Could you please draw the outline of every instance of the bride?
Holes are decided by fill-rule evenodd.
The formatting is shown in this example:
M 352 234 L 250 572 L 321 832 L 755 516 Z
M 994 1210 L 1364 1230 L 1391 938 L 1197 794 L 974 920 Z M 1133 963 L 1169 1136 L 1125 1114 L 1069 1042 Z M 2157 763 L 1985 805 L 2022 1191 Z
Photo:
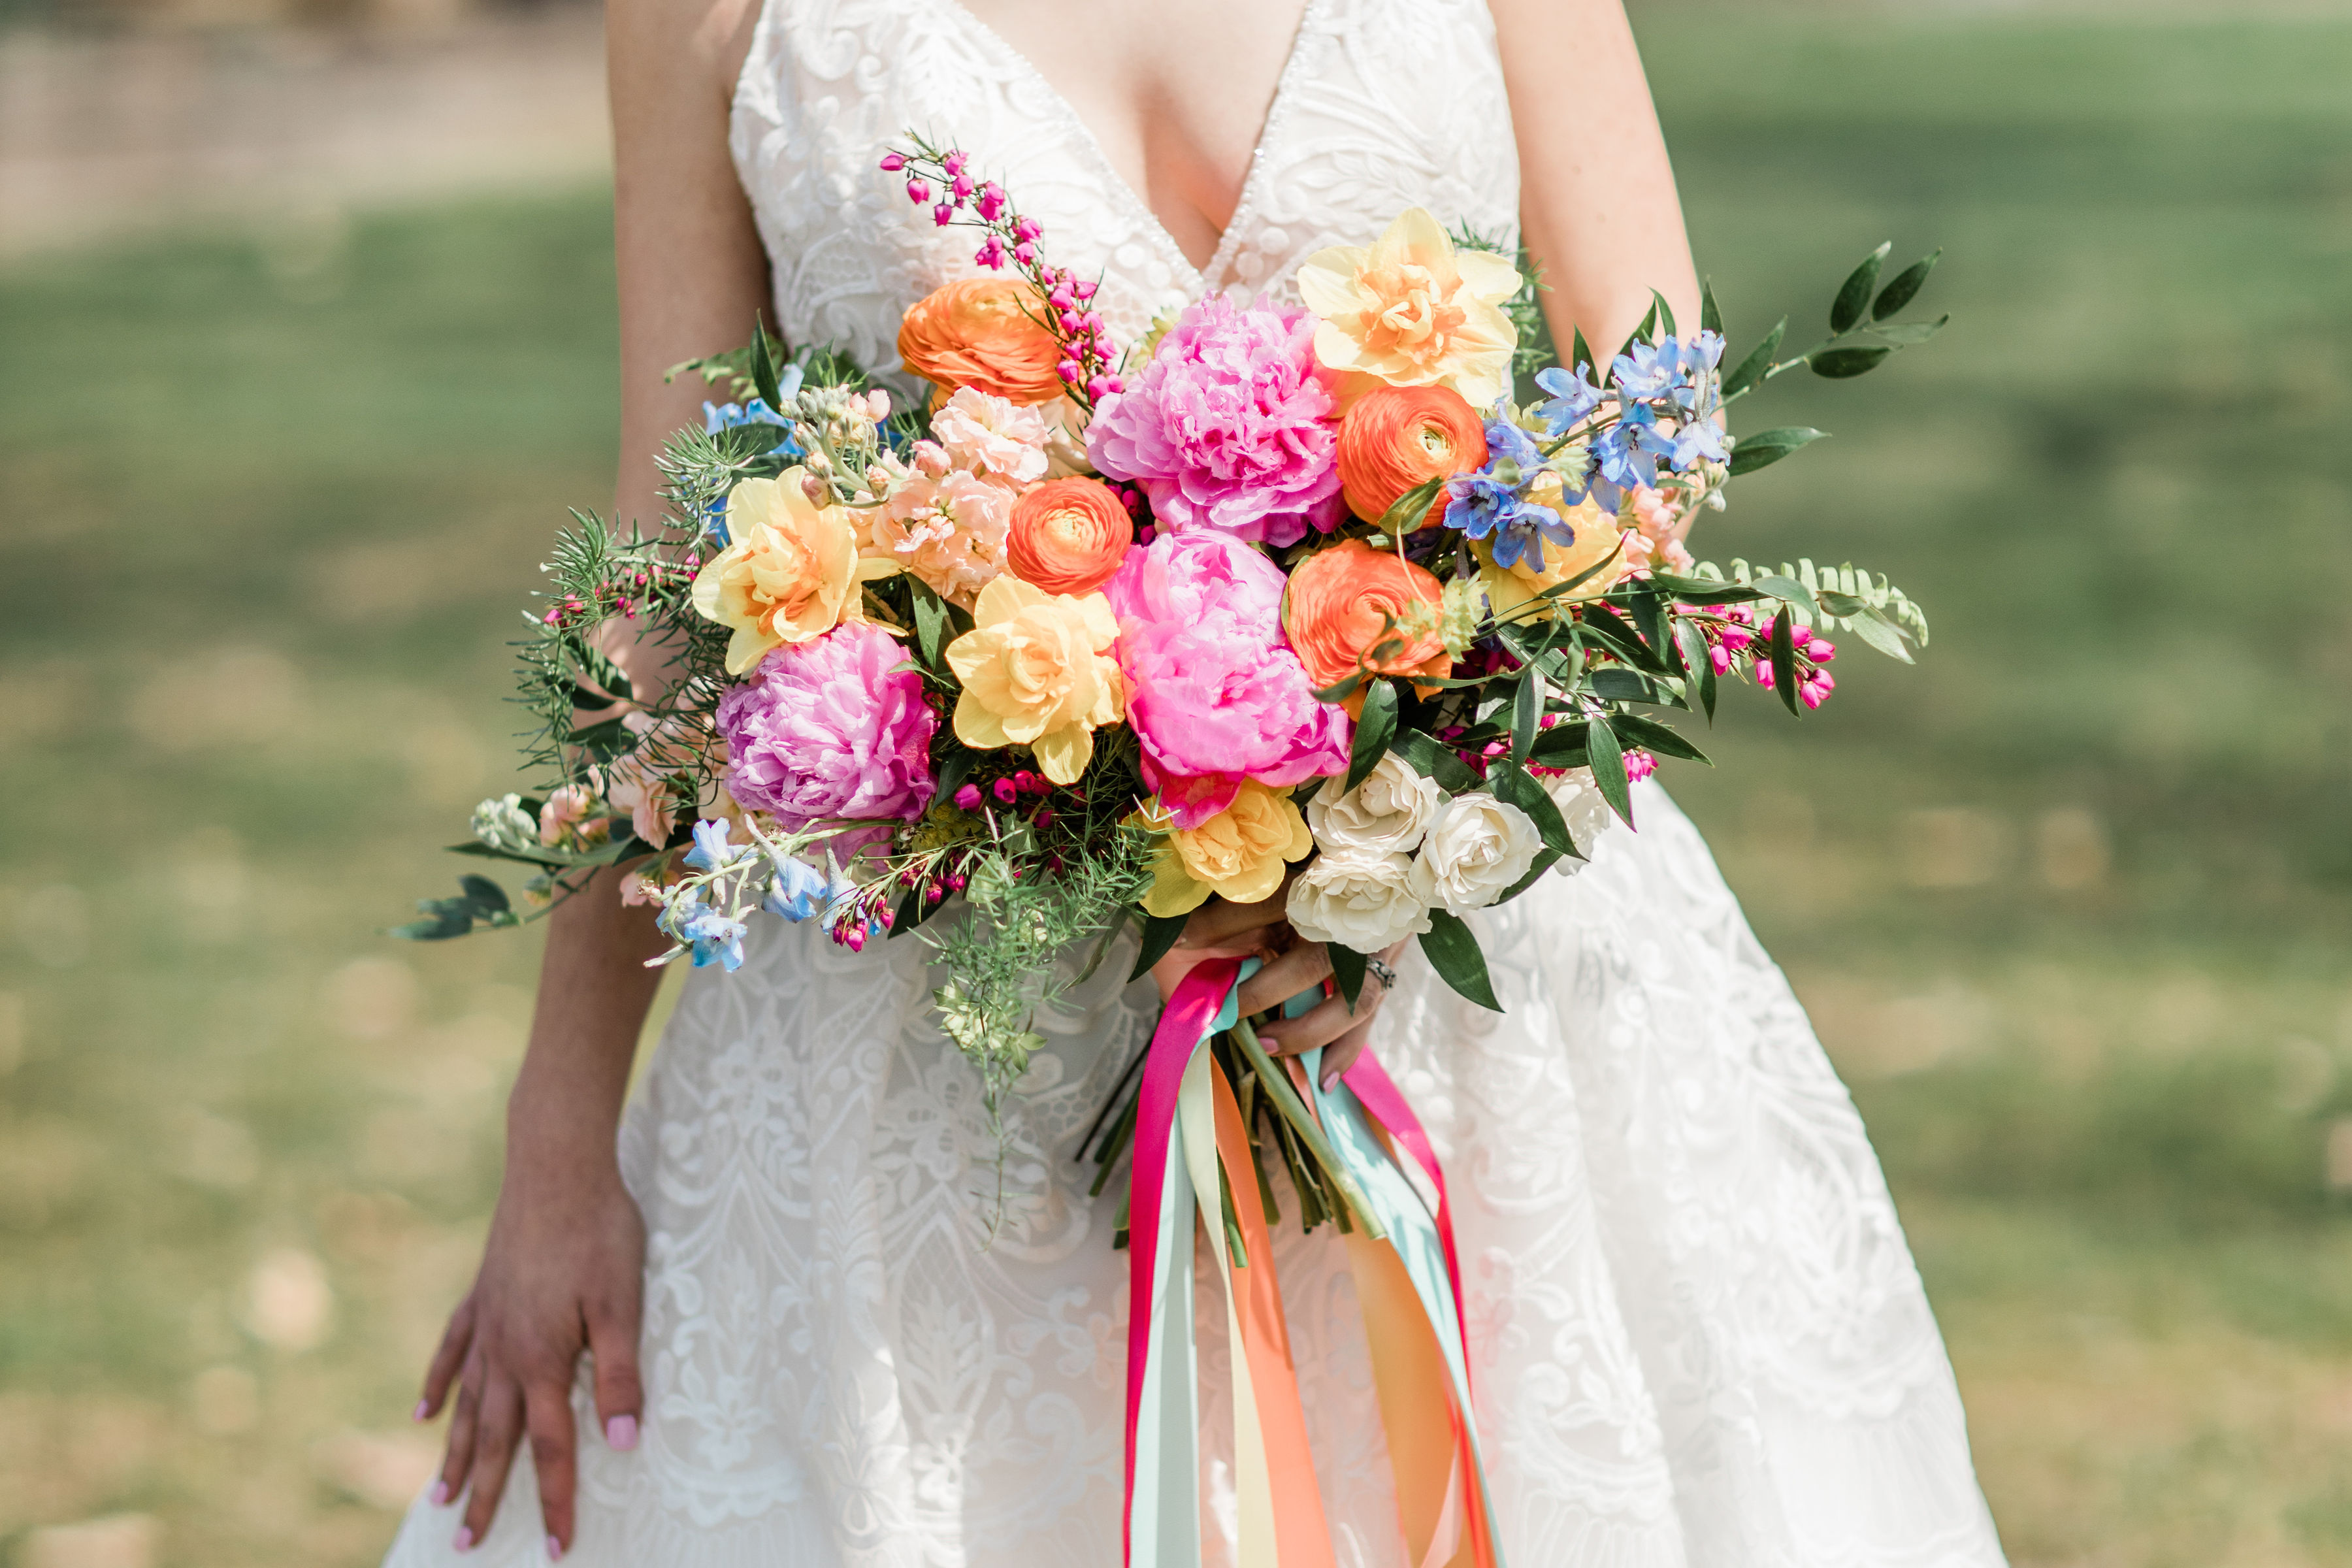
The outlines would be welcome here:
M 430 1368 L 417 1417 L 452 1413 L 441 1478 L 411 1511 L 387 1564 L 480 1563 L 1087 1568 L 1118 1562 L 1127 1260 L 1110 1246 L 1118 1205 L 1073 1158 L 1089 1114 L 1149 1033 L 1159 998 L 1115 960 L 1054 1020 L 1014 1111 L 1010 1216 L 991 1247 L 975 1245 L 995 1201 L 973 1079 L 933 1030 L 919 942 L 841 951 L 808 925 L 764 924 L 740 974 L 696 973 L 625 1116 L 622 1107 L 662 939 L 607 879 L 552 920 L 532 1037 L 509 1108 L 509 1166 L 479 1272 Z M 1556 340 L 1618 341 L 1659 286 L 1687 320 L 1697 295 L 1668 163 L 1620 0 L 610 0 L 624 399 L 619 515 L 656 516 L 660 439 L 696 416 L 701 387 L 661 381 L 664 367 L 741 339 L 754 314 L 888 373 L 905 306 L 974 264 L 876 168 L 885 143 L 909 128 L 961 144 L 1043 223 L 1055 261 L 1105 279 L 1098 304 L 1124 342 L 1206 290 L 1288 297 L 1297 262 L 1326 245 L 1368 243 L 1406 205 L 1525 241 L 1544 268 Z M 1875 1160 L 1798 1003 L 1754 939 L 1696 830 L 1652 784 L 1575 878 L 1553 877 L 1482 922 L 1503 1014 L 1464 1004 L 1412 962 L 1352 1020 L 1334 1002 L 1286 1026 L 1280 1049 L 1374 1047 L 1418 1107 L 1447 1165 L 1458 1215 L 1477 1410 L 1505 1555 L 1517 1564 L 1979 1567 L 2002 1559 L 1972 1473 L 1956 1386 Z M 1283 1240 L 1279 1263 L 1335 1559 L 1344 1568 L 1408 1565 L 1345 1254 L 1325 1231 Z M 1192 948 L 1266 944 L 1268 910 L 1211 906 L 1184 938 Z M 1231 1554 L 1232 1479 L 1210 1436 L 1202 1492 L 1212 1556 Z M 1284 958 L 1284 993 L 1327 972 L 1318 949 Z

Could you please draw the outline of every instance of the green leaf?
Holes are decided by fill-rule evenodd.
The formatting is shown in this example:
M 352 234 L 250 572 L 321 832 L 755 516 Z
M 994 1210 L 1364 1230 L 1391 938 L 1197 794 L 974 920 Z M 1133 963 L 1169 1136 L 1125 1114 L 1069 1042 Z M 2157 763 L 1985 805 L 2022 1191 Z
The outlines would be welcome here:
M 1825 432 L 1811 427 L 1777 427 L 1739 437 L 1733 448 L 1728 471 L 1735 477 L 1768 467 L 1811 442 L 1824 437 Z
M 755 318 L 755 327 L 751 350 L 751 374 L 757 394 L 772 409 L 778 408 L 782 401 L 776 367 L 769 347 L 769 335 L 762 321 Z
M 1891 658 L 1907 664 L 1915 662 L 1899 632 L 1872 608 L 1865 605 L 1863 613 L 1853 616 L 1850 623 L 1853 630 L 1873 647 Z
M 1813 373 L 1827 379 L 1846 379 L 1861 375 L 1874 368 L 1895 351 L 1891 347 L 1884 344 L 1843 347 L 1822 351 L 1811 355 L 1809 362 Z
M 1497 907 L 1509 902 L 1526 891 L 1565 856 L 1559 850 L 1545 848 L 1531 864 L 1528 872 L 1496 898 L 1493 907 Z M 1580 860 L 1585 858 L 1580 853 L 1570 850 Z
M 1657 323 L 1659 296 L 1654 292 L 1654 303 L 1622 345 L 1615 357 L 1626 357 L 1636 343 L 1654 341 L 1654 335 Z M 1605 383 L 1605 377 L 1596 374 L 1596 379 Z
M 1463 794 L 1475 787 L 1478 776 L 1452 750 L 1423 732 L 1399 729 L 1390 748 L 1423 776 L 1431 779 L 1449 794 Z
M 1538 732 L 1546 700 L 1545 683 L 1540 668 L 1531 665 L 1523 668 L 1514 702 L 1510 757 L 1513 766 L 1523 765 Z
M 1588 759 L 1597 786 L 1618 816 L 1631 825 L 1630 784 L 1618 739 L 1607 722 L 1595 721 L 1589 725 L 1586 745 Z
M 1516 806 L 1532 820 L 1546 847 L 1563 852 L 1572 852 L 1575 847 L 1559 812 L 1538 781 L 1515 764 L 1490 771 L 1488 784 L 1496 799 Z
M 1702 331 L 1722 335 L 1723 324 L 1719 308 L 1709 279 L 1703 282 L 1702 296 L 1701 327 Z
M 1360 670 L 1329 687 L 1315 689 L 1311 694 L 1319 701 L 1333 704 L 1339 704 L 1364 686 L 1369 677 L 1367 672 Z
M 1769 643 L 1770 664 L 1773 670 L 1776 692 L 1793 716 L 1801 716 L 1794 668 L 1792 611 L 1785 607 L 1775 618 L 1772 624 Z
M 510 911 L 511 907 L 508 896 L 498 883 L 478 874 L 467 874 L 460 877 L 459 883 L 467 902 L 478 919 Z
M 1619 701 L 1644 701 L 1652 700 L 1653 689 L 1649 680 L 1635 671 L 1620 668 L 1604 668 L 1592 673 L 1590 683 L 1593 694 L 1605 700 Z
M 1661 330 L 1661 341 L 1679 336 L 1672 307 L 1662 293 L 1653 288 L 1653 315 Z
M 935 797 L 951 804 L 955 794 L 969 775 L 977 759 L 977 753 L 959 743 L 950 742 L 949 749 L 940 759 Z
M 1441 908 L 1428 912 L 1433 930 L 1419 936 L 1420 945 L 1441 978 L 1464 997 L 1493 1011 L 1503 1011 L 1495 997 L 1483 953 L 1475 933 L 1462 920 Z
M 1396 729 L 1398 703 L 1394 684 L 1385 679 L 1375 680 L 1368 687 L 1352 746 L 1350 764 L 1344 786 L 1347 791 L 1355 789 L 1371 771 L 1387 750 Z
M 1441 475 L 1423 481 L 1405 492 L 1387 509 L 1375 525 L 1381 531 L 1391 535 L 1409 533 L 1417 528 L 1446 481 L 1447 476 Z
M 1184 915 L 1149 916 L 1145 919 L 1138 958 L 1129 976 L 1130 983 L 1149 973 L 1152 967 L 1171 950 L 1185 928 L 1188 917 Z
M 1327 954 L 1331 963 L 1338 990 L 1351 1013 L 1357 1005 L 1367 971 L 1366 955 L 1338 941 L 1327 944 Z
M 1883 243 L 1861 263 L 1842 286 L 1832 307 L 1830 323 L 1833 333 L 1842 334 L 1851 330 L 1863 320 L 1884 264 L 1891 251 L 1890 241 Z
M 1902 323 L 1874 327 L 1872 331 L 1878 336 L 1898 345 L 1914 345 L 1929 341 L 1948 324 L 1950 318 L 1948 314 L 1929 322 Z
M 1572 370 L 1578 367 L 1589 367 L 1593 371 L 1595 379 L 1601 379 L 1601 367 L 1595 363 L 1591 351 L 1580 327 L 1573 329 L 1572 344 Z
M 1773 365 L 1775 354 L 1784 340 L 1788 325 L 1787 318 L 1783 317 L 1722 384 L 1724 395 L 1728 398 L 1747 390 L 1761 381 Z
M 1784 602 L 1810 608 L 1813 603 L 1812 595 L 1801 582 L 1780 574 L 1766 574 L 1757 578 L 1752 585 L 1767 595 Z
M 467 899 L 459 898 L 418 901 L 417 907 L 425 917 L 390 929 L 386 934 L 398 939 L 411 941 L 434 941 L 449 940 L 470 933 L 474 921 Z
M 1900 272 L 1880 293 L 1872 312 L 1874 321 L 1883 321 L 1903 310 L 1917 294 L 1943 253 L 1940 247 Z
M 1710 722 L 1714 717 L 1717 694 L 1717 676 L 1708 645 L 1703 630 L 1695 623 L 1684 622 L 1677 626 L 1677 636 L 1691 672 L 1688 679 L 1693 694 Z
M 949 622 L 945 604 L 930 587 L 911 574 L 908 574 L 914 616 L 917 623 L 918 642 L 924 666 L 935 669 L 939 668 Z
M 1611 727 L 1623 739 L 1658 754 L 1711 764 L 1711 760 L 1676 731 L 1663 722 L 1635 714 L 1618 714 L 1611 719 Z

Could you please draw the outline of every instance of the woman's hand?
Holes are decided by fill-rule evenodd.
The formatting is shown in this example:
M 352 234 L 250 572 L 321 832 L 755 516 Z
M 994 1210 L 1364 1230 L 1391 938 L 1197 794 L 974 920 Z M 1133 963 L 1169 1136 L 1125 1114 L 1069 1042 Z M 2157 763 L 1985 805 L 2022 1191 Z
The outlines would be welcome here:
M 1387 995 L 1388 987 L 1369 966 L 1353 1009 L 1337 991 L 1297 1018 L 1278 1020 L 1259 1030 L 1260 1042 L 1271 1055 L 1289 1057 L 1323 1046 L 1320 1083 L 1327 1092 L 1333 1089 L 1365 1048 L 1375 1018 Z M 1244 1016 L 1279 1005 L 1291 997 L 1321 984 L 1333 972 L 1326 943 L 1303 942 L 1280 953 L 1240 986 L 1239 1009 Z M 1383 966 L 1393 966 L 1406 945 L 1399 942 L 1377 956 Z
M 569 1547 L 574 1528 L 576 1424 L 570 1394 L 583 1350 L 594 1357 L 596 1410 L 605 1443 L 617 1450 L 635 1447 L 642 1403 L 637 1356 L 646 1238 L 640 1213 L 623 1184 L 608 1142 L 598 1158 L 533 1150 L 518 1128 L 510 1133 L 509 1163 L 475 1286 L 455 1312 L 427 1374 L 418 1418 L 438 1413 L 455 1383 L 457 1394 L 435 1501 L 439 1504 L 472 1488 L 457 1543 L 461 1552 L 484 1539 L 493 1522 L 519 1443 L 529 1437 L 551 1556 Z

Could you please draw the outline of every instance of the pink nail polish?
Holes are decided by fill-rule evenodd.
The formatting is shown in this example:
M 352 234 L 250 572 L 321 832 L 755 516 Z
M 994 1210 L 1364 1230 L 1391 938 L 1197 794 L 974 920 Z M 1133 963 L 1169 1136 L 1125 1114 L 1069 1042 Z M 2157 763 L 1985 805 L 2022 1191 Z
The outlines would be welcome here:
M 618 1452 L 629 1452 L 636 1447 L 639 1435 L 638 1422 L 635 1415 L 624 1414 L 611 1417 L 605 1424 L 605 1439 L 609 1449 Z
M 475 1543 L 474 1533 L 469 1527 L 461 1526 L 454 1538 L 453 1546 L 457 1552 L 462 1553 L 469 1552 Z
M 430 1501 L 433 1507 L 446 1507 L 449 1501 L 450 1496 L 448 1484 L 445 1479 L 436 1479 L 430 1493 Z
M 560 1561 L 563 1554 L 563 1549 L 561 1542 L 555 1535 L 550 1534 L 546 1539 L 546 1546 L 548 1558 L 551 1563 Z
M 1339 1080 L 1339 1074 L 1336 1072 L 1326 1072 L 1321 1080 L 1322 1090 L 1327 1094 L 1334 1091 Z
M 427 1401 L 420 1399 L 412 1413 L 412 1421 L 422 1422 L 429 1418 L 430 1407 Z

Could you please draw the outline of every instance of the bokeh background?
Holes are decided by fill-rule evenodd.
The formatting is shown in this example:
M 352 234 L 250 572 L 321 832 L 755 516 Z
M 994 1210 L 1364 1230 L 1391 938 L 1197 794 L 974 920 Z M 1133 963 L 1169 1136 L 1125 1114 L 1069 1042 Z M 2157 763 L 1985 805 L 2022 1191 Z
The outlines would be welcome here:
M 2352 1564 L 2352 5 L 1953 5 L 1635 0 L 1701 257 L 1743 342 L 1792 304 L 1801 342 L 1843 269 L 1877 241 L 1948 253 L 1927 298 L 1954 328 L 1862 384 L 1782 381 L 1748 419 L 1835 431 L 1706 523 L 1702 553 L 1853 561 L 1893 574 L 1932 610 L 1937 636 L 1916 671 L 1852 653 L 1836 701 L 1798 732 L 1762 700 L 1731 703 L 1714 740 L 1725 768 L 1673 774 L 1867 1114 L 1952 1349 L 1987 1493 L 2020 1568 Z M 374 934 L 454 869 L 436 851 L 509 765 L 505 631 L 563 503 L 602 504 L 614 464 L 614 343 L 597 16 L 576 5 L 479 12 L 453 0 L 192 0 L 61 10 L 5 0 L 0 42 L 0 1562 L 28 1568 L 372 1563 L 436 1450 L 404 1418 L 442 1315 L 466 1285 L 499 1173 L 500 1106 L 525 1027 L 534 937 L 404 949 Z

